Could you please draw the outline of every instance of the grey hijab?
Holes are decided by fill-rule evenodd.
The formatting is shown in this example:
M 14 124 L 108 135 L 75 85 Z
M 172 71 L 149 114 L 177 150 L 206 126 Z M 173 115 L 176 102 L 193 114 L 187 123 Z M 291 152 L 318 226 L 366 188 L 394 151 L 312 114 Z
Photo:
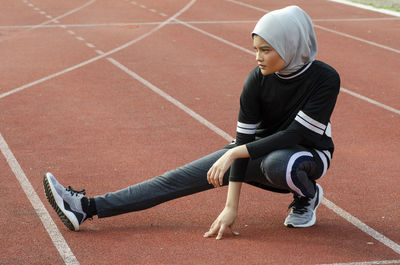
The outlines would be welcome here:
M 263 16 L 257 23 L 252 33 L 261 37 L 275 49 L 285 62 L 285 67 L 278 74 L 287 75 L 293 73 L 305 65 L 313 61 L 317 52 L 317 44 L 312 22 L 310 17 L 299 6 L 288 6 L 288 7 L 270 12 Z

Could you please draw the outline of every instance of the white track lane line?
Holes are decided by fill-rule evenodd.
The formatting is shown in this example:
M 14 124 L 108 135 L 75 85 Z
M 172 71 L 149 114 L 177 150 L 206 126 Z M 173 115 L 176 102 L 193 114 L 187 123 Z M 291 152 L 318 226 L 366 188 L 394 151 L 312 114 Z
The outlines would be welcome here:
M 344 0 L 327 0 L 329 1 L 343 4 L 356 7 L 359 8 L 368 10 L 385 14 L 389 15 L 394 16 L 400 17 L 400 12 L 393 11 L 381 8 L 377 8 L 367 5 L 365 5 Z
M 177 22 L 203 34 L 226 44 L 230 46 L 238 49 L 249 54 L 254 56 L 254 51 L 249 50 L 229 41 L 224 39 L 220 37 L 205 31 L 186 22 L 182 21 L 178 19 L 175 19 Z M 396 114 L 400 115 L 400 110 L 394 108 L 369 98 L 357 93 L 353 92 L 352 91 L 345 88 L 341 88 L 341 91 L 346 93 L 363 100 L 374 105 L 382 108 L 392 112 Z
M 131 23 L 106 23 L 84 24 L 74 24 L 52 25 L 43 25 L 37 28 L 57 28 L 61 27 L 66 28 L 66 27 L 71 28 L 101 27 L 129 26 L 134 25 L 140 26 L 149 25 L 158 25 L 163 22 L 133 22 Z M 400 20 L 400 18 L 394 17 L 379 17 L 375 18 L 325 18 L 313 19 L 314 22 L 352 22 L 375 21 L 395 21 Z M 250 24 L 255 25 L 258 20 L 217 20 L 213 21 L 185 21 L 186 23 L 191 24 L 200 24 L 198 25 L 207 24 Z M 21 29 L 30 28 L 35 25 L 4 25 L 0 27 L 0 29 Z M 180 24 L 177 22 L 170 22 L 171 25 L 176 24 Z M 59 21 L 52 21 L 55 23 L 59 23 Z M 155 9 L 149 9 L 150 12 Z
M 107 58 L 107 60 L 120 69 L 150 89 L 188 114 L 193 118 L 210 129 L 212 131 L 219 135 L 225 139 L 230 143 L 234 138 L 224 131 L 216 126 L 212 123 L 174 98 L 163 91 L 128 68 L 112 58 Z M 367 225 L 329 200 L 324 197 L 322 204 L 352 224 L 363 232 L 367 234 L 391 249 L 398 254 L 400 254 L 400 245 L 399 245 L 382 234 Z
M 321 26 L 317 25 L 314 22 L 314 27 L 318 28 L 322 30 L 346 37 L 362 42 L 366 43 L 370 45 L 374 46 L 391 51 L 396 53 L 400 53 L 400 50 L 384 45 L 374 42 L 363 39 L 349 34 L 344 33 Z M 233 0 L 226 0 L 226 1 L 240 5 L 245 6 L 252 9 L 264 12 L 268 12 L 268 10 L 257 7 L 254 6 L 249 4 L 245 4 L 239 1 Z
M 75 265 L 80 264 L 72 252 L 69 246 L 55 224 L 39 197 L 35 191 L 32 185 L 26 176 L 20 165 L 10 149 L 8 145 L 3 137 L 0 132 L 0 149 L 12 171 L 17 179 L 35 211 L 39 217 L 57 250 L 64 261 L 68 265 Z
M 96 0 L 91 0 L 83 5 L 67 12 L 63 14 L 48 21 L 46 21 L 38 25 L 32 26 L 28 29 L 22 32 L 17 33 L 7 38 L 3 39 L 0 40 L 0 43 L 7 40 L 12 39 L 18 36 L 20 36 L 19 35 L 43 26 L 50 23 L 54 22 L 58 20 L 74 13 L 96 2 Z
M 349 222 L 365 233 L 369 235 L 375 239 L 388 247 L 398 254 L 400 254 L 400 245 L 383 235 L 364 223 L 360 220 L 338 206 L 336 205 L 332 202 L 325 198 L 324 198 L 322 203 L 328 208 Z
M 156 27 L 144 34 L 114 49 L 104 53 L 85 61 L 53 74 L 49 75 L 38 80 L 32 82 L 11 90 L 4 93 L 0 94 L 0 99 L 4 98 L 8 96 L 16 93 L 41 83 L 59 76 L 87 65 L 91 63 L 99 60 L 105 57 L 120 51 L 145 38 L 157 31 L 166 25 L 171 21 L 180 15 L 192 6 L 197 0 L 192 0 L 175 14 Z
M 352 35 L 334 30 L 318 25 L 314 24 L 314 27 L 317 28 L 321 29 L 328 32 L 336 34 L 342 36 L 359 41 L 374 46 L 390 51 L 400 54 L 400 50 L 384 45 L 374 42 L 363 39 Z
M 265 13 L 271 11 L 269 10 L 268 10 L 261 8 L 248 4 L 244 3 L 240 1 L 230 0 L 226 0 L 226 1 L 234 3 L 238 5 L 240 5 L 251 9 L 260 11 Z
M 341 87 L 341 91 L 343 92 L 351 95 L 365 101 L 382 108 L 392 112 L 396 114 L 400 115 L 400 110 L 396 109 L 369 98 L 362 95 L 354 92 L 345 88 Z
M 143 84 L 162 97 L 176 106 L 207 127 L 225 139 L 229 141 L 229 142 L 233 140 L 233 137 L 228 134 L 198 114 L 177 100 L 160 89 L 149 82 L 117 61 L 112 58 L 107 58 L 107 60 L 129 75 Z
M 357 262 L 341 263 L 323 264 L 317 264 L 320 265 L 374 265 L 391 264 L 400 264 L 400 260 L 384 260 L 380 261 L 376 261 L 362 262 Z

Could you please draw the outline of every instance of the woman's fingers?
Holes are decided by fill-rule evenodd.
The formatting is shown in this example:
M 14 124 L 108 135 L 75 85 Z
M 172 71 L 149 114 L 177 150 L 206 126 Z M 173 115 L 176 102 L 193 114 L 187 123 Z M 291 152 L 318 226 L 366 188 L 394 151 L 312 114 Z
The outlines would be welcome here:
M 222 224 L 218 232 L 218 234 L 216 238 L 218 240 L 220 240 L 222 237 L 227 227 L 225 224 Z
M 224 172 L 223 174 L 219 174 L 218 178 L 219 182 L 219 185 L 222 186 L 223 186 L 223 182 Z
M 223 174 L 221 177 L 220 171 L 217 169 L 213 167 L 208 171 L 207 176 L 208 183 L 214 185 L 212 186 L 217 187 L 222 186 L 223 178 Z
M 227 226 L 229 225 L 222 224 L 219 230 L 218 234 L 216 238 L 217 240 L 222 239 L 223 235 L 224 234 L 226 229 L 228 228 L 234 236 L 238 236 L 239 234 L 240 233 L 234 230 L 232 225 Z
M 204 234 L 204 237 L 209 237 L 215 234 L 216 232 L 219 228 L 219 221 L 217 220 L 215 220 L 211 226 L 209 231 Z
M 213 179 L 214 171 L 213 173 L 213 168 L 212 168 L 208 171 L 207 176 L 208 183 L 213 185 L 214 187 Z
M 222 239 L 223 236 L 227 228 L 230 229 L 231 233 L 235 236 L 238 236 L 239 234 L 238 232 L 234 230 L 232 226 L 227 226 L 229 225 L 221 224 L 223 225 L 212 226 L 209 231 L 204 234 L 204 237 L 210 237 L 215 235 L 216 234 L 217 234 L 216 239 L 218 240 Z M 217 232 L 218 230 L 218 234 Z
M 213 184 L 212 182 L 213 174 L 214 174 L 213 172 L 214 170 L 212 166 L 207 173 L 207 179 L 209 184 Z
M 204 234 L 203 237 L 211 237 L 214 233 L 210 230 Z
M 237 236 L 239 233 L 233 229 L 233 225 L 234 219 L 230 221 L 225 220 L 224 215 L 224 210 L 220 215 L 212 224 L 209 230 L 205 233 L 204 233 L 203 237 L 211 237 L 215 235 L 217 240 L 222 239 L 223 236 L 227 229 L 229 229 L 233 235 Z

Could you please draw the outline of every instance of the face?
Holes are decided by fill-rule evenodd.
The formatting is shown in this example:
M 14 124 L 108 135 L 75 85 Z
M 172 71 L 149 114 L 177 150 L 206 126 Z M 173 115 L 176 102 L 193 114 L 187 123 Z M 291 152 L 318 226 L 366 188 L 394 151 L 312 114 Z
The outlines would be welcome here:
M 260 36 L 254 35 L 253 40 L 253 45 L 256 52 L 256 59 L 262 74 L 265 76 L 279 71 L 283 69 L 285 65 L 284 61 L 273 47 L 262 38 Z

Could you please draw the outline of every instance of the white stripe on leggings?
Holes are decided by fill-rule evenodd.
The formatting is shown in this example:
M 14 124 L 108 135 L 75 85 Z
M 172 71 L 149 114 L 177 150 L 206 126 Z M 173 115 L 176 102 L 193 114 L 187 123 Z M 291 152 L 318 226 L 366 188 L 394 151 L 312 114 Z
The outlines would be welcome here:
M 294 191 L 301 196 L 305 197 L 305 196 L 298 187 L 296 187 L 292 180 L 291 175 L 293 165 L 298 158 L 302 156 L 306 156 L 313 157 L 311 153 L 306 151 L 300 151 L 302 152 L 298 152 L 292 155 L 289 160 L 286 173 L 286 181 L 289 187 Z
M 329 155 L 329 159 L 330 157 L 330 153 L 325 151 L 322 151 L 322 152 L 316 149 L 314 149 L 317 153 L 321 159 L 323 163 L 323 171 L 320 177 L 321 179 L 323 175 L 324 176 L 328 168 L 328 163 L 327 158 L 324 154 L 324 153 L 328 153 Z

